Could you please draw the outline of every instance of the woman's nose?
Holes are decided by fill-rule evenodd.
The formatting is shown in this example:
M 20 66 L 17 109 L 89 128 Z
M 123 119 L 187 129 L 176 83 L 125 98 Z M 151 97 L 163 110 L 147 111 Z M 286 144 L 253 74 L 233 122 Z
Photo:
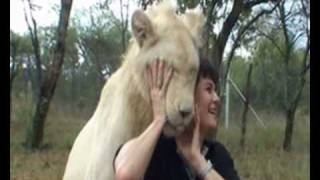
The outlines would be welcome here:
M 213 96 L 213 100 L 215 103 L 216 104 L 220 105 L 220 98 L 216 92 L 214 90 Z

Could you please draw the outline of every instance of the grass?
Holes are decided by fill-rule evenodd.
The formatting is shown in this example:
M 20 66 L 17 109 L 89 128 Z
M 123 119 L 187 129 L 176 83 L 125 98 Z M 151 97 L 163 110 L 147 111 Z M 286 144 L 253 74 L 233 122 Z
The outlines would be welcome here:
M 12 113 L 10 127 L 10 179 L 15 180 L 53 180 L 62 179 L 63 174 L 69 151 L 77 134 L 88 119 L 90 115 L 85 115 L 80 112 L 73 112 L 67 107 L 51 105 L 45 127 L 44 140 L 44 149 L 32 153 L 25 150 L 22 144 L 24 143 L 25 139 L 27 120 L 31 111 L 29 103 L 22 101 L 14 100 L 12 104 Z
M 309 152 L 310 142 L 310 138 L 309 115 L 301 111 L 297 112 L 295 123 L 292 146 L 292 152 L 283 152 L 281 147 L 283 139 L 285 124 L 284 117 L 281 113 L 264 111 L 259 111 L 258 113 L 264 121 L 267 128 L 263 129 L 249 113 L 245 149 L 241 150 L 239 145 L 240 137 L 240 128 L 241 112 L 234 112 L 231 117 L 230 127 L 226 130 L 222 121 L 220 126 L 217 137 L 227 148 L 230 152 L 235 164 L 237 170 L 242 179 L 255 180 L 301 180 L 310 179 L 310 156 Z M 92 112 L 76 110 L 74 110 L 68 106 L 55 104 L 51 105 L 45 127 L 44 142 L 44 149 L 31 153 L 25 150 L 22 145 L 25 139 L 25 133 L 27 121 L 31 116 L 31 104 L 25 100 L 14 98 L 12 103 L 12 107 L 10 129 L 10 175 L 12 180 L 55 180 L 62 179 L 63 174 L 69 151 L 76 136 L 85 123 L 90 117 Z
M 310 179 L 310 137 L 309 116 L 298 112 L 295 121 L 294 131 L 291 152 L 286 152 L 282 150 L 282 144 L 284 136 L 285 123 L 284 116 L 279 113 L 273 112 L 260 112 L 259 114 L 264 121 L 266 129 L 262 128 L 260 124 L 255 120 L 253 116 L 248 115 L 248 122 L 246 138 L 246 145 L 243 151 L 239 144 L 241 135 L 240 124 L 240 118 L 235 117 L 241 117 L 241 113 L 235 113 L 232 119 L 236 121 L 230 123 L 231 125 L 228 130 L 221 124 L 217 138 L 224 144 L 230 152 L 234 160 L 235 165 L 239 174 L 243 179 L 254 180 L 301 180 Z

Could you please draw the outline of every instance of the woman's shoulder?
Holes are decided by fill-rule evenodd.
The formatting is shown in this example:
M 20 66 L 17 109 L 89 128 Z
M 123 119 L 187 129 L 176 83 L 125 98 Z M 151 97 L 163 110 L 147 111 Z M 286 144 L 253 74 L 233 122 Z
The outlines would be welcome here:
M 208 150 L 208 152 L 206 156 L 207 159 L 210 159 L 214 167 L 218 172 L 221 175 L 226 179 L 236 180 L 240 179 L 234 166 L 233 158 L 231 156 L 225 145 L 224 145 L 218 141 L 214 140 L 208 140 L 210 141 L 205 141 L 205 145 L 207 146 Z
M 228 155 L 230 154 L 226 147 L 220 142 L 216 140 L 206 140 L 204 144 L 205 144 L 205 147 L 206 145 L 209 151 L 210 152 L 215 154 L 220 153 L 218 154 L 222 153 Z

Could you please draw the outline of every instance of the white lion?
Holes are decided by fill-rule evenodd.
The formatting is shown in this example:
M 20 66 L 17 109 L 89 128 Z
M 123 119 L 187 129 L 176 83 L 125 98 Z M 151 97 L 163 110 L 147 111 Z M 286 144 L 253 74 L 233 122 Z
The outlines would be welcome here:
M 191 122 L 192 116 L 194 88 L 199 64 L 198 49 L 201 43 L 200 37 L 205 20 L 200 8 L 196 8 L 191 10 L 187 10 L 185 14 L 176 15 L 176 8 L 168 2 L 163 2 L 150 6 L 147 11 L 137 10 L 133 13 L 132 20 L 132 28 L 134 36 L 123 62 L 120 68 L 109 78 L 102 91 L 99 103 L 94 114 L 81 131 L 75 141 L 69 156 L 63 180 L 110 180 L 114 179 L 113 161 L 117 148 L 128 140 L 140 134 L 148 125 L 152 120 L 152 114 L 151 103 L 146 78 L 144 74 L 147 65 L 157 57 L 161 57 L 166 61 L 168 65 L 173 67 L 174 73 L 167 91 L 166 104 L 166 110 L 169 120 L 164 129 L 164 134 L 168 136 L 174 136 L 181 131 Z

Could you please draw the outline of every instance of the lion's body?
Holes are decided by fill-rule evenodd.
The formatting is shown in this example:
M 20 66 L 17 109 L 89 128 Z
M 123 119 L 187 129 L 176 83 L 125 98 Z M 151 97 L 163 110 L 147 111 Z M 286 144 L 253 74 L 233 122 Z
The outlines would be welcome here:
M 124 77 L 119 69 L 109 80 L 102 92 L 100 103 L 95 113 L 85 126 L 81 131 L 75 142 L 69 157 L 69 161 L 67 166 L 71 169 L 66 169 L 66 173 L 64 179 L 75 179 L 79 180 L 84 179 L 114 179 L 106 175 L 109 175 L 113 173 L 112 163 L 113 159 L 112 153 L 113 155 L 119 145 L 132 137 L 133 132 L 128 132 L 132 128 L 127 128 L 135 120 L 131 118 L 139 118 L 128 111 L 122 111 L 123 107 L 131 106 L 131 102 L 127 101 L 130 99 L 125 98 L 122 94 L 129 94 L 128 89 L 132 89 L 130 86 L 131 77 Z M 101 171 L 101 168 L 95 168 L 101 166 L 104 172 L 94 172 L 97 171 Z M 141 119 L 150 119 L 150 117 L 141 117 Z M 150 116 L 146 113 L 141 113 L 141 115 Z M 121 78 L 121 83 L 117 83 Z M 74 166 L 70 164 L 74 162 Z M 107 127 L 113 127 L 111 128 L 105 128 Z
M 159 7 L 155 6 L 153 11 L 148 14 L 152 24 L 154 39 L 146 39 L 143 45 L 139 46 L 137 41 L 132 42 L 121 66 L 108 80 L 101 93 L 100 101 L 94 114 L 82 130 L 77 137 L 70 153 L 64 176 L 64 180 L 110 180 L 114 179 L 113 159 L 116 151 L 119 145 L 140 134 L 148 125 L 152 120 L 152 112 L 147 84 L 143 73 L 146 66 L 153 60 L 155 56 L 162 57 L 171 65 L 176 69 L 177 73 L 172 79 L 168 89 L 168 93 L 166 98 L 167 112 L 170 119 L 177 119 L 170 124 L 185 126 L 190 122 L 190 118 L 187 120 L 179 117 L 179 110 L 186 107 L 190 109 L 193 103 L 193 93 L 198 63 L 198 56 L 196 43 L 197 39 L 191 35 L 193 34 L 175 14 L 174 9 L 167 6 Z M 167 135 L 174 135 L 177 130 L 168 128 Z

